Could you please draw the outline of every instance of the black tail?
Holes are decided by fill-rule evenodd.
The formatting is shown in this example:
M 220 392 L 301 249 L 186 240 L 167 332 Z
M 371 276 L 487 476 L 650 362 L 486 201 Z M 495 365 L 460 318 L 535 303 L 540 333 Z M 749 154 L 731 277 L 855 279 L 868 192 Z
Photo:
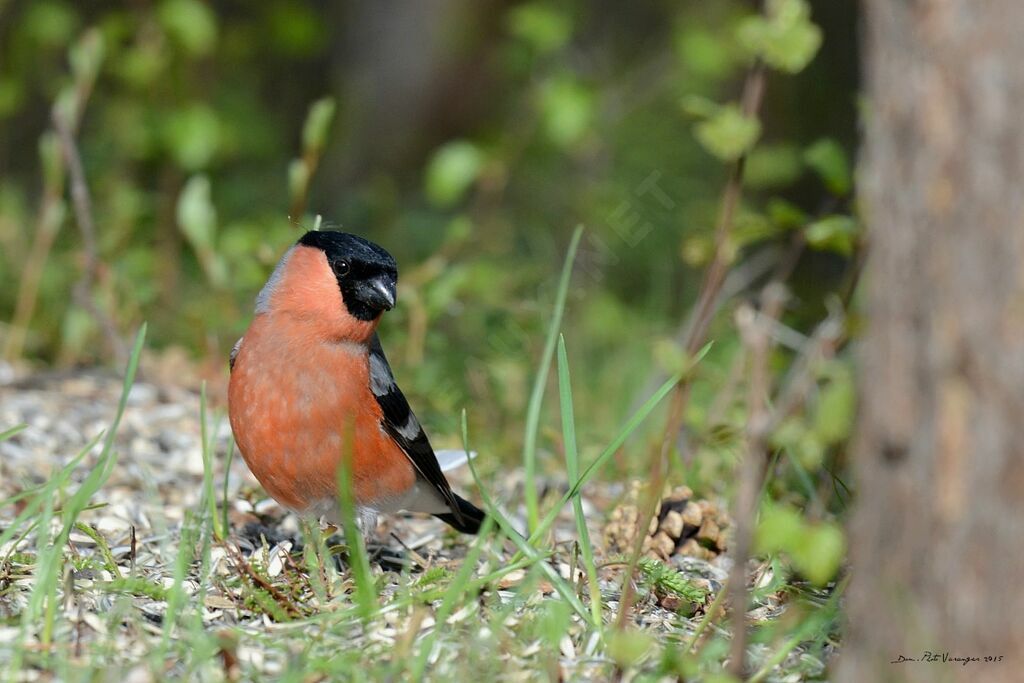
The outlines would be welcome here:
M 455 494 L 453 495 L 459 507 L 459 516 L 461 516 L 461 520 L 453 513 L 436 514 L 434 516 L 448 524 L 458 531 L 463 533 L 472 534 L 478 533 L 485 515 L 483 511 L 470 502 Z

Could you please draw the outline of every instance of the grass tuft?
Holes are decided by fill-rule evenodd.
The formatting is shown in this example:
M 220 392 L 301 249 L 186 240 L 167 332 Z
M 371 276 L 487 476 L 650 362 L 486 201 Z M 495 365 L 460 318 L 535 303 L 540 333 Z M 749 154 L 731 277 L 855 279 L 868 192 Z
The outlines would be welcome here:
M 527 513 L 527 523 L 530 530 L 537 529 L 539 522 L 539 507 L 537 477 L 537 441 L 542 403 L 544 394 L 564 311 L 572 269 L 578 247 L 583 231 L 583 226 L 578 226 L 573 234 L 560 277 L 554 309 L 549 325 L 545 343 L 529 400 L 524 431 L 523 455 L 525 486 L 524 496 Z
M 575 489 L 579 479 L 579 460 L 577 446 L 570 374 L 564 337 L 560 334 L 558 342 L 558 366 L 559 392 L 563 431 L 563 441 L 565 454 L 567 475 L 571 486 Z M 602 600 L 594 555 L 583 507 L 580 491 L 578 489 L 572 497 L 572 501 L 580 550 L 587 579 L 593 624 L 602 625 Z
M 110 475 L 116 462 L 116 453 L 113 448 L 115 436 L 126 406 L 130 389 L 134 381 L 145 337 L 146 327 L 143 323 L 136 337 L 125 375 L 121 397 L 113 420 L 96 463 L 83 482 L 62 507 L 60 528 L 39 553 L 35 575 L 35 583 L 22 619 L 22 638 L 42 620 L 39 639 L 44 646 L 51 644 L 57 609 L 57 589 L 63 566 L 63 550 L 71 530 L 90 499 L 100 488 Z M 40 533 L 47 534 L 54 514 L 53 497 L 48 495 L 38 528 Z M 66 479 L 57 478 L 61 489 Z

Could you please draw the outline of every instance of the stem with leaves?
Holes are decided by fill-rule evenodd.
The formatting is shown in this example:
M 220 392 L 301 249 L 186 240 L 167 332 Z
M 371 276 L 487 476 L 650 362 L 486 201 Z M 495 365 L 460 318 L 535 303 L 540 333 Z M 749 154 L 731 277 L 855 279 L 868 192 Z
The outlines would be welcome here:
M 715 247 L 712 260 L 705 273 L 683 345 L 687 358 L 693 358 L 705 343 L 708 328 L 720 301 L 719 294 L 725 281 L 730 262 L 729 241 L 736 211 L 742 195 L 742 182 L 746 156 L 744 153 L 733 164 L 727 184 L 723 192 L 719 217 L 715 231 Z M 686 373 L 675 385 L 664 432 L 659 447 L 652 450 L 649 466 L 651 473 L 638 517 L 637 539 L 630 553 L 628 569 L 623 578 L 622 598 L 616 622 L 620 628 L 624 626 L 635 596 L 633 577 L 640 557 L 645 532 L 656 512 L 665 480 L 665 471 L 673 445 L 682 428 L 683 415 L 689 401 L 692 373 Z M 765 65 L 757 59 L 748 71 L 743 88 L 741 109 L 745 117 L 755 118 L 763 98 L 765 79 Z

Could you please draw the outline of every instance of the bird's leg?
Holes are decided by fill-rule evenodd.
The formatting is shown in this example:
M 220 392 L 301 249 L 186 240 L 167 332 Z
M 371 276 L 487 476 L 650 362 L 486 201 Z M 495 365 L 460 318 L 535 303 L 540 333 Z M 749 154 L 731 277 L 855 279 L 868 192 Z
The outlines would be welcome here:
M 380 540 L 376 533 L 377 514 L 372 512 L 368 512 L 362 508 L 357 516 L 356 525 L 359 531 L 363 536 L 368 559 L 372 562 L 377 564 L 385 571 L 401 571 L 406 568 L 410 567 L 411 563 L 405 553 Z M 323 532 L 328 539 L 328 546 L 347 545 L 345 540 L 341 535 L 336 535 L 339 530 L 339 526 L 327 522 Z M 343 564 L 348 564 L 349 559 L 347 554 L 335 556 L 338 569 L 342 569 Z
M 377 564 L 385 571 L 394 571 L 399 572 L 405 569 L 413 567 L 413 564 L 406 553 L 387 544 L 378 540 L 372 541 L 367 540 L 366 548 L 369 559 Z

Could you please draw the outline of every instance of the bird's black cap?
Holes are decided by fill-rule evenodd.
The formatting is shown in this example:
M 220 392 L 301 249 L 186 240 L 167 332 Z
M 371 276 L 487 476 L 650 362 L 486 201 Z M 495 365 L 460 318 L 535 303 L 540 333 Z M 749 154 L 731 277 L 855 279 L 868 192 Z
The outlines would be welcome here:
M 334 231 L 309 231 L 299 239 L 298 244 L 323 250 L 340 288 L 348 311 L 359 320 L 372 320 L 385 310 L 390 310 L 396 303 L 397 265 L 391 254 L 378 245 L 356 235 Z
M 326 230 L 324 231 L 310 231 L 306 233 L 299 239 L 298 244 L 314 247 L 324 251 L 330 264 L 341 258 L 356 263 L 376 266 L 381 270 L 397 272 L 397 265 L 391 254 L 382 247 L 354 234 Z

